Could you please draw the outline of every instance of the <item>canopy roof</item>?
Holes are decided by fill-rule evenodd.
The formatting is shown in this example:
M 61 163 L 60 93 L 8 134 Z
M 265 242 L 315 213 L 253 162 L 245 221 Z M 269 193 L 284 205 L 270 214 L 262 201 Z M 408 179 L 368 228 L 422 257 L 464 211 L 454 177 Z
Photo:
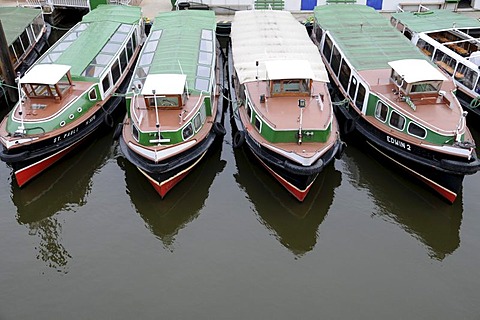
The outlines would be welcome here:
M 0 18 L 5 33 L 6 39 L 8 46 L 12 44 L 37 17 L 42 15 L 41 9 L 35 9 L 19 7 L 0 7 Z
M 272 60 L 270 61 L 265 61 L 266 73 L 268 80 L 294 79 L 314 79 L 314 74 L 311 67 L 309 62 L 306 60 Z
M 187 76 L 180 74 L 149 74 L 146 79 L 141 93 L 143 95 L 152 95 L 154 90 L 157 95 L 173 95 L 182 94 L 184 91 L 185 83 Z
M 62 77 L 70 70 L 70 66 L 66 65 L 50 64 L 36 64 L 20 79 L 20 83 L 24 84 L 28 83 L 33 84 L 40 84 L 53 85 L 59 82 Z
M 480 28 L 480 22 L 476 19 L 472 17 L 447 10 L 431 10 L 419 13 L 415 12 L 407 12 L 393 13 L 391 16 L 400 21 L 404 25 L 414 32 L 425 32 L 455 28 L 459 29 L 462 28 Z
M 267 80 L 266 62 L 273 60 L 279 62 L 279 68 L 286 68 L 287 75 L 292 73 L 286 61 L 297 60 L 309 61 L 311 71 L 301 76 L 300 78 L 309 78 L 314 80 L 328 82 L 328 76 L 317 47 L 313 43 L 309 37 L 305 27 L 301 24 L 288 11 L 262 10 L 249 10 L 247 11 L 237 11 L 233 20 L 231 30 L 231 35 L 234 64 L 240 83 L 255 81 L 257 76 L 259 80 Z M 277 70 L 277 74 L 281 74 L 282 70 Z
M 121 43 L 126 39 L 128 34 L 136 23 L 141 19 L 141 8 L 132 6 L 100 5 L 83 17 L 82 21 L 71 29 L 58 41 L 47 52 L 39 61 L 39 63 L 52 63 L 69 65 L 72 67 L 71 72 L 72 76 L 85 76 L 83 73 L 86 68 L 92 65 L 98 70 L 103 70 L 106 65 L 115 57 L 116 50 L 121 49 Z M 92 77 L 100 77 L 100 73 L 96 73 Z
M 365 70 L 389 69 L 388 62 L 396 60 L 407 59 L 427 59 L 407 38 L 391 26 L 388 20 L 372 8 L 364 5 L 344 4 L 346 5 L 335 5 L 317 6 L 314 11 L 316 24 L 320 25 L 323 30 L 328 31 L 333 39 L 355 69 L 360 71 Z
M 404 60 L 392 61 L 388 63 L 400 76 L 402 76 L 407 83 L 412 83 L 424 81 L 440 80 L 443 81 L 448 80 L 440 71 L 425 60 L 408 59 Z
M 214 11 L 186 10 L 159 13 L 156 17 L 147 40 L 144 45 L 138 61 L 132 82 L 135 87 L 144 83 L 147 75 L 157 74 L 180 75 L 185 74 L 188 88 L 191 93 L 210 90 L 216 61 L 216 20 Z M 182 89 L 185 83 L 183 80 Z

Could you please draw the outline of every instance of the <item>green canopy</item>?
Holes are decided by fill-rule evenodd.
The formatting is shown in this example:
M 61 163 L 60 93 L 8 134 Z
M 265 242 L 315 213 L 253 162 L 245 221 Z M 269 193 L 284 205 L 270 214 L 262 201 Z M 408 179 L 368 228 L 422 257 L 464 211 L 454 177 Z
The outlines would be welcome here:
M 42 11 L 39 9 L 35 9 L 19 7 L 0 7 L 0 17 L 6 38 L 8 46 L 12 45 L 13 43 L 24 31 L 33 21 L 36 18 L 40 15 L 42 15 Z
M 446 10 L 431 10 L 424 12 L 401 12 L 392 14 L 393 17 L 414 32 L 418 33 L 421 32 L 426 32 L 454 28 L 480 28 L 480 22 L 476 19 L 466 15 Z

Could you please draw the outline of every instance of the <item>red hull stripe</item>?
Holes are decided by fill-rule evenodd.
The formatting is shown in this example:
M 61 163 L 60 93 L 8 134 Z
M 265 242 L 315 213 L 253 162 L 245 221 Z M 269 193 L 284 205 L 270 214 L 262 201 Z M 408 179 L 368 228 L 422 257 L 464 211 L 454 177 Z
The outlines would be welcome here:
M 71 151 L 71 150 L 83 140 L 79 140 L 66 148 L 59 151 L 58 152 L 30 165 L 15 172 L 15 176 L 18 184 L 21 187 L 38 175 L 59 160 Z
M 265 163 L 255 154 L 252 152 L 260 162 L 275 178 L 283 186 L 298 200 L 302 202 L 303 202 L 307 195 L 315 179 L 313 179 L 311 183 L 303 190 L 301 190 L 292 184 L 290 183 L 278 174 L 271 168 Z
M 185 178 L 190 171 L 199 163 L 206 153 L 206 150 L 192 165 L 178 173 L 174 176 L 164 181 L 159 182 L 154 179 L 144 171 L 137 167 L 140 172 L 145 175 L 148 180 L 152 185 L 159 195 L 164 198 L 167 193 L 177 184 L 184 178 Z
M 408 171 L 413 174 L 419 179 L 427 185 L 433 189 L 446 199 L 452 203 L 454 202 L 457 196 L 457 194 L 448 189 L 444 187 L 432 180 L 428 178 L 413 170 L 392 158 L 384 153 L 367 141 L 367 142 L 370 146 L 389 159 L 395 163 Z

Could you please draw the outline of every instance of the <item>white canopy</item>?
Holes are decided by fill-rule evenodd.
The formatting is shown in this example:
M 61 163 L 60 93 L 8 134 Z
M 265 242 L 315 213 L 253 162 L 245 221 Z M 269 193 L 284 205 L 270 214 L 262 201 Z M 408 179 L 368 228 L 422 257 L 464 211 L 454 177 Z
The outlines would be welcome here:
M 306 60 L 273 60 L 271 61 L 265 61 L 266 75 L 269 80 L 292 79 L 313 79 L 315 76 L 309 62 Z
M 66 65 L 54 64 L 36 64 L 20 79 L 20 83 L 23 84 L 29 83 L 32 84 L 38 84 L 53 85 L 59 82 L 62 77 L 71 69 L 71 66 Z
M 291 71 L 288 61 L 297 60 L 309 61 L 311 72 L 308 76 L 301 75 L 297 78 L 308 78 L 319 81 L 328 82 L 328 75 L 317 48 L 309 37 L 304 26 L 300 23 L 288 11 L 262 10 L 250 10 L 246 11 L 237 11 L 233 20 L 231 30 L 232 47 L 234 64 L 240 83 L 255 81 L 258 74 L 258 80 L 267 80 L 266 61 L 275 61 L 278 65 L 278 74 L 282 74 L 281 67 Z M 292 72 L 284 71 L 290 74 Z M 256 63 L 258 60 L 258 68 Z
M 412 83 L 424 81 L 432 81 L 439 80 L 444 81 L 448 79 L 442 74 L 442 72 L 425 60 L 417 59 L 404 59 L 402 60 L 392 61 L 388 63 L 400 76 L 404 77 L 404 80 L 408 83 Z
M 153 95 L 153 90 L 155 90 L 157 95 L 172 95 L 183 94 L 187 76 L 183 74 L 149 74 L 146 79 L 141 92 L 142 95 Z

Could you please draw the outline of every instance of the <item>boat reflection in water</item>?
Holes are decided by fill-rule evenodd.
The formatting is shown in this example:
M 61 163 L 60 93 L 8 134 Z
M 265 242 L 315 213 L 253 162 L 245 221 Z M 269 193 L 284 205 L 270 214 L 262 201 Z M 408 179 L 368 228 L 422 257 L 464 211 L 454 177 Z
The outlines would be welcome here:
M 456 202 L 451 205 L 439 200 L 434 193 L 424 189 L 422 185 L 416 184 L 402 175 L 392 171 L 381 165 L 375 160 L 351 145 L 342 159 L 347 167 L 346 177 L 357 190 L 366 190 L 378 209 L 371 216 L 381 218 L 397 225 L 422 243 L 428 251 L 428 255 L 433 259 L 440 260 L 453 253 L 460 246 L 460 230 L 463 209 L 462 192 L 458 195 Z
M 172 251 L 176 236 L 181 229 L 185 228 L 187 224 L 191 222 L 197 218 L 203 207 L 205 202 L 209 195 L 209 190 L 215 177 L 224 170 L 226 164 L 226 160 L 221 160 L 221 145 L 208 152 L 205 161 L 203 161 L 183 180 L 169 192 L 169 196 L 161 199 L 151 185 L 137 169 L 122 156 L 117 159 L 119 165 L 125 173 L 126 186 L 127 192 L 135 209 L 146 223 L 146 227 L 163 243 L 164 247 Z
M 68 273 L 67 264 L 72 257 L 62 243 L 62 228 L 64 219 L 59 217 L 59 213 L 74 212 L 86 204 L 92 187 L 92 178 L 95 172 L 106 163 L 112 151 L 110 134 L 98 140 L 74 156 L 69 158 L 48 170 L 38 179 L 34 179 L 24 188 L 19 188 L 13 177 L 11 177 L 11 192 L 13 202 L 17 209 L 17 220 L 20 225 L 25 225 L 29 230 L 29 234 L 39 238 L 39 244 L 34 247 L 38 250 L 37 259 L 44 261 L 49 267 L 61 272 Z
M 256 212 L 267 229 L 271 230 L 278 241 L 299 258 L 315 247 L 320 225 L 324 220 L 333 201 L 334 191 L 341 183 L 341 173 L 332 166 L 326 166 L 312 186 L 309 196 L 301 203 L 294 198 L 289 196 L 285 191 L 265 170 L 250 159 L 252 156 L 249 152 L 242 149 L 234 149 L 238 172 L 235 176 L 236 181 L 245 191 Z

